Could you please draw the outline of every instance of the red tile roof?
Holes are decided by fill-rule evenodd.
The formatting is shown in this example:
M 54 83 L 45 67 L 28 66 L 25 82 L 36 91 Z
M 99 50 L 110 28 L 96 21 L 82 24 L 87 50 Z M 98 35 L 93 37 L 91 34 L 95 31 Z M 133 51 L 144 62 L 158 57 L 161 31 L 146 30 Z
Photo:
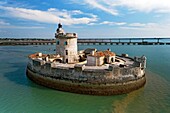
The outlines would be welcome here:
M 106 56 L 104 57 L 113 56 L 117 55 L 113 52 L 107 50 L 105 51 L 99 51 L 94 53 L 94 55 L 89 55 L 92 56 L 97 57 L 101 57 Z
M 107 50 L 102 52 L 105 54 L 103 55 L 108 56 L 113 56 L 117 55 L 113 52 Z

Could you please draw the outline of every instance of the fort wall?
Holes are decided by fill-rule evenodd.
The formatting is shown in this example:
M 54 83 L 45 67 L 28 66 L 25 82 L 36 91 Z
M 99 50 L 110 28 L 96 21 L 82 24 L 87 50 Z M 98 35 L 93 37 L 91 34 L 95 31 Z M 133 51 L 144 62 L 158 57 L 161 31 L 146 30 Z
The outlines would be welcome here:
M 30 59 L 30 61 L 28 64 L 28 68 L 29 68 L 34 71 L 46 76 L 52 76 L 55 78 L 60 78 L 68 80 L 73 80 L 81 82 L 96 83 L 101 84 L 117 82 L 117 81 L 121 82 L 125 82 L 130 80 L 134 80 L 139 78 L 143 76 L 145 72 L 139 67 L 119 67 L 111 65 L 108 69 L 99 69 L 95 68 L 91 69 L 87 69 L 85 65 L 76 65 L 73 67 L 64 67 L 60 66 L 56 67 L 53 67 L 51 63 L 45 63 L 42 61 L 32 60 L 32 63 Z
M 127 82 L 118 83 L 106 84 L 100 84 L 102 85 L 88 83 L 82 82 L 77 83 L 77 82 L 72 81 L 68 81 L 60 79 L 58 79 L 50 77 L 44 76 L 27 68 L 27 76 L 34 82 L 47 87 L 59 90 L 64 91 L 75 93 L 83 94 L 96 95 L 110 95 L 121 94 L 128 93 L 134 90 L 136 90 L 144 86 L 144 85 L 146 81 L 145 75 L 139 79 Z
M 139 67 L 116 67 L 111 65 L 106 69 L 87 69 L 85 65 L 76 65 L 73 67 L 63 67 L 61 66 L 55 67 L 50 63 L 45 63 L 42 61 L 33 60 L 29 60 L 29 62 L 27 68 L 27 75 L 30 79 L 39 84 L 52 88 L 59 90 L 71 92 L 76 93 L 88 94 L 101 95 L 109 95 L 127 93 L 137 89 L 145 85 L 146 79 L 144 73 L 146 72 Z

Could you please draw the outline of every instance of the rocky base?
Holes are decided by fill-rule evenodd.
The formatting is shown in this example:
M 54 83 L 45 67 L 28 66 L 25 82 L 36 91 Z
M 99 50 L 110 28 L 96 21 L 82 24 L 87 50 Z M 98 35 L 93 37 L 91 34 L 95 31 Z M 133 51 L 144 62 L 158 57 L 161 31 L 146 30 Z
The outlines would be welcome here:
M 96 95 L 115 95 L 128 93 L 132 91 L 136 90 L 144 86 L 146 82 L 146 78 L 144 75 L 143 77 L 139 79 L 134 81 L 130 81 L 125 83 L 105 84 L 101 85 L 97 85 L 82 83 L 76 83 L 69 81 L 56 79 L 48 77 L 45 77 L 41 75 L 38 73 L 34 72 L 31 70 L 27 68 L 26 74 L 28 78 L 37 83 L 44 86 L 55 89 L 62 91 L 70 92 L 75 93 L 83 94 Z

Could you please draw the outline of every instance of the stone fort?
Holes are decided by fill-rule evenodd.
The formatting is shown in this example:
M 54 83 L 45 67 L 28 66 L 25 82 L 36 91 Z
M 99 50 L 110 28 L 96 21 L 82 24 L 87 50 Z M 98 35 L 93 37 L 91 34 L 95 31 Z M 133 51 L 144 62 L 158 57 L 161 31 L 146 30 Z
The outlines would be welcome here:
M 143 87 L 146 81 L 145 75 L 146 61 L 146 56 L 130 58 L 127 54 L 117 55 L 109 49 L 105 50 L 98 50 L 94 48 L 88 48 L 84 50 L 78 50 L 77 44 L 77 40 L 78 36 L 77 33 L 66 33 L 63 29 L 61 24 L 59 23 L 55 34 L 56 42 L 56 54 L 51 54 L 35 53 L 28 56 L 27 74 L 28 78 L 41 85 L 55 89 L 59 90 L 64 91 L 83 94 L 100 95 L 110 95 L 127 93 L 140 88 Z

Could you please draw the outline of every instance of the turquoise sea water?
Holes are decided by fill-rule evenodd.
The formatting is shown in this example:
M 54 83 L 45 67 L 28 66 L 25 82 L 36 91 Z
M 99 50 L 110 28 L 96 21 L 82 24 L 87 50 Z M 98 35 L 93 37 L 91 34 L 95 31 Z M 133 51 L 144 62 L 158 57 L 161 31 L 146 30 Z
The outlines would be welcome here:
M 145 87 L 131 93 L 122 95 L 110 96 L 97 96 L 83 95 L 64 92 L 46 88 L 38 85 L 29 80 L 25 75 L 25 71 L 27 63 L 27 55 L 36 52 L 41 51 L 45 53 L 54 53 L 55 45 L 40 45 L 38 46 L 0 46 L 0 113 L 170 113 L 170 46 L 131 46 L 121 46 L 101 45 L 79 46 L 79 49 L 89 48 L 90 47 L 105 50 L 103 49 L 111 48 L 111 50 L 118 54 L 125 53 L 129 54 L 129 56 L 138 56 L 145 55 L 147 58 L 147 72 L 146 74 L 147 78 L 147 82 Z

